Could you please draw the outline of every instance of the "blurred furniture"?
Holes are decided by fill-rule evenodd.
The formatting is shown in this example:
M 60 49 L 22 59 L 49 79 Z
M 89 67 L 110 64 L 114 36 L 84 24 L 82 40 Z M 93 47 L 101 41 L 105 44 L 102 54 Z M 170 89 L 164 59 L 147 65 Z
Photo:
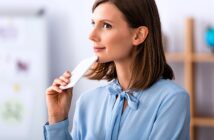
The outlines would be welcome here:
M 191 123 L 190 130 L 191 140 L 197 140 L 196 135 L 196 128 L 206 127 L 207 128 L 214 128 L 214 116 L 201 117 L 197 115 L 196 114 L 196 99 L 195 94 L 196 96 L 195 83 L 196 81 L 194 80 L 196 75 L 195 74 L 195 69 L 194 65 L 200 63 L 210 63 L 214 64 L 214 54 L 200 53 L 196 53 L 194 50 L 194 20 L 191 18 L 187 18 L 185 24 L 185 36 L 184 42 L 185 40 L 184 48 L 184 52 L 182 53 L 176 53 L 166 52 L 166 57 L 167 61 L 175 63 L 180 62 L 184 64 L 184 85 L 190 96 L 191 104 L 190 103 L 191 115 Z

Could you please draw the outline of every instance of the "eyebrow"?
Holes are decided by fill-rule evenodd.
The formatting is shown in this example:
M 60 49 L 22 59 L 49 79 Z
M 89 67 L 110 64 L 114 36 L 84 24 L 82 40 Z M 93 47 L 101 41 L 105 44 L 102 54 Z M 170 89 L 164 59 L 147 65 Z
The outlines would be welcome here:
M 107 22 L 105 21 L 112 23 L 114 23 L 114 21 L 107 19 L 102 19 L 97 21 L 102 22 Z M 90 20 L 95 21 L 93 18 Z

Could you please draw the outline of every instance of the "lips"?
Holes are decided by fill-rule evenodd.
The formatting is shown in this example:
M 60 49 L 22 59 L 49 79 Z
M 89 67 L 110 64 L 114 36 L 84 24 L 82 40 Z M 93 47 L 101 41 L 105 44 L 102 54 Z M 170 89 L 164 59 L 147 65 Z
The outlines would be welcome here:
M 106 47 L 93 47 L 95 53 L 96 52 L 100 52 L 106 49 L 104 48 Z

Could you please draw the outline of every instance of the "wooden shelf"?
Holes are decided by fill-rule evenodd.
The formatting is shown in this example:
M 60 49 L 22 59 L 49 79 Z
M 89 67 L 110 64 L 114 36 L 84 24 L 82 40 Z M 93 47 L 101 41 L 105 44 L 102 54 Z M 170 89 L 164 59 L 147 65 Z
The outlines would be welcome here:
M 190 113 L 191 118 L 190 133 L 190 139 L 192 140 L 196 140 L 198 139 L 197 135 L 197 131 L 195 131 L 194 127 L 209 127 L 214 128 L 214 116 L 208 116 L 207 118 L 203 117 L 199 117 L 195 116 L 196 108 L 196 90 L 195 92 L 196 88 L 195 74 L 196 68 L 194 65 L 196 63 L 210 63 L 214 64 L 214 52 L 213 54 L 209 53 L 196 53 L 194 50 L 194 21 L 191 17 L 186 20 L 185 26 L 184 43 L 184 51 L 179 53 L 169 52 L 165 52 L 165 54 L 167 62 L 183 63 L 184 65 L 184 85 L 190 97 L 190 107 L 191 115 Z
M 184 54 L 182 53 L 175 53 L 165 52 L 165 55 L 168 62 L 183 62 L 184 60 Z
M 190 58 L 192 62 L 201 62 L 214 63 L 214 54 L 204 53 L 192 53 L 191 56 L 188 56 L 186 57 Z M 182 62 L 186 61 L 184 59 L 186 58 L 184 54 L 182 53 L 175 53 L 165 52 L 165 55 L 168 62 Z
M 208 118 L 196 117 L 198 118 L 193 118 L 192 123 L 194 126 L 199 126 L 210 127 L 214 127 L 214 117 L 212 118 Z
M 196 53 L 192 55 L 192 61 L 195 62 L 214 62 L 214 54 L 200 53 L 202 54 L 198 53 Z

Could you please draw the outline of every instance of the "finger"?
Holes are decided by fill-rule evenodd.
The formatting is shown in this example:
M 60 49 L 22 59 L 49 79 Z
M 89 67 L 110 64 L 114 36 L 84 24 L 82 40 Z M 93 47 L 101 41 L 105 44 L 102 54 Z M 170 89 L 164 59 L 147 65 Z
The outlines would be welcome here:
M 49 87 L 46 91 L 47 94 L 53 93 L 54 92 L 61 93 L 62 91 L 59 87 L 55 86 L 53 86 Z
M 58 86 L 58 87 L 62 85 L 66 85 L 66 83 L 61 80 L 62 79 L 56 78 L 53 83 L 52 86 Z
M 57 92 L 60 93 L 63 91 L 57 86 L 53 86 L 52 89 Z
M 71 77 L 71 72 L 69 71 L 65 71 L 63 75 L 64 77 L 69 78 Z
M 63 83 L 67 85 L 70 81 L 70 78 L 67 78 L 63 76 L 59 76 L 61 77 L 59 78 Z
M 64 90 L 64 91 L 68 93 L 70 92 L 71 94 L 73 89 L 72 87 Z

